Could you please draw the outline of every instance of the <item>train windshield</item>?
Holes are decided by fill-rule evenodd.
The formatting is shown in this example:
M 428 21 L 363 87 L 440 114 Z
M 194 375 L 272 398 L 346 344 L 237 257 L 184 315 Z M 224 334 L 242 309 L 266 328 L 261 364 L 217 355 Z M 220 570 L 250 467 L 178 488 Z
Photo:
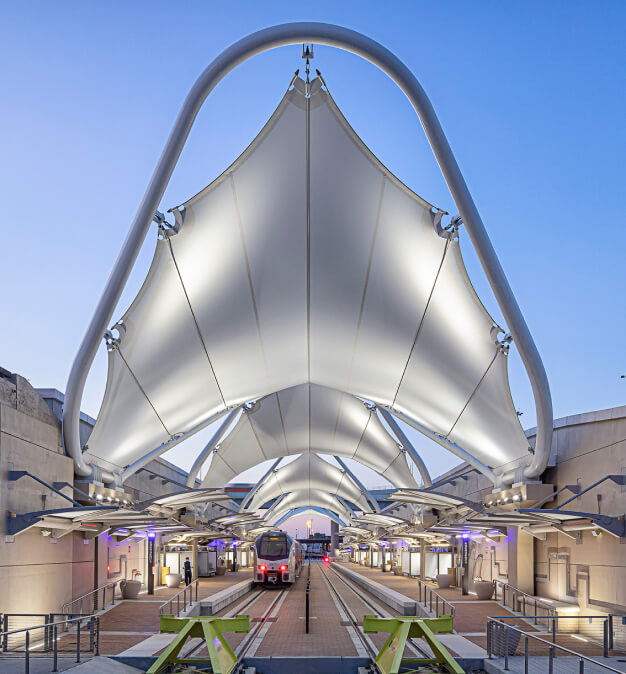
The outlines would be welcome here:
M 281 559 L 287 557 L 289 553 L 288 539 L 284 536 L 262 536 L 257 545 L 257 556 L 262 559 L 273 560 Z

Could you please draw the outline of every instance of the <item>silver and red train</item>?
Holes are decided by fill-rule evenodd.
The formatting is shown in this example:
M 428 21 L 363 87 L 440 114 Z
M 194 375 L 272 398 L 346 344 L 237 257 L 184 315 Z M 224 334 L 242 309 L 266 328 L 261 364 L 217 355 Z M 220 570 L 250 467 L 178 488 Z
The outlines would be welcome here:
M 258 537 L 255 543 L 255 558 L 254 579 L 256 583 L 271 584 L 293 584 L 299 575 L 302 567 L 304 556 L 302 545 L 283 532 L 278 531 L 274 532 L 265 532 Z

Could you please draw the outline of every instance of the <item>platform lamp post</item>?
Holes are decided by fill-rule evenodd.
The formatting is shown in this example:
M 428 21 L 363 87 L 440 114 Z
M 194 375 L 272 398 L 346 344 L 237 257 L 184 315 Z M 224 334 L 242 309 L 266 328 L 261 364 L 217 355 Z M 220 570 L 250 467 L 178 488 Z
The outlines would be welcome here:
M 147 591 L 149 595 L 154 595 L 154 577 L 155 555 L 155 544 L 156 532 L 150 531 L 148 534 L 148 566 L 147 575 L 148 587 Z
M 470 534 L 468 532 L 464 532 L 461 536 L 461 556 L 462 578 L 462 595 L 469 595 L 469 539 Z

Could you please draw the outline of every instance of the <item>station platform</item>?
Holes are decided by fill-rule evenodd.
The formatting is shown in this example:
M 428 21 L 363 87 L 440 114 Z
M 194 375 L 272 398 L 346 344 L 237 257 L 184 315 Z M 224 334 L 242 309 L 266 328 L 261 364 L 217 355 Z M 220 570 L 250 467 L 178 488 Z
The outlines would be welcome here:
M 519 617 L 494 600 L 478 600 L 475 594 L 463 595 L 460 588 L 453 587 L 444 589 L 440 588 L 434 583 L 428 583 L 434 590 L 455 608 L 454 630 L 456 635 L 442 635 L 441 640 L 448 648 L 458 656 L 467 656 L 471 653 L 479 653 L 466 643 L 450 638 L 457 635 L 479 648 L 485 658 L 487 645 L 487 619 L 494 616 L 507 617 L 507 623 L 524 631 L 544 638 L 548 636 L 545 630 L 533 624 L 532 620 Z M 349 562 L 340 562 L 336 561 L 332 564 L 344 567 L 349 570 L 414 600 L 418 598 L 418 585 L 416 579 L 405 576 L 399 576 L 389 572 L 384 572 L 379 568 L 372 568 Z M 557 634 L 555 644 L 589 657 L 598 658 L 603 656 L 602 644 L 592 640 L 569 634 Z M 531 639 L 529 643 L 529 653 L 540 658 L 547 655 L 546 648 Z M 615 658 L 624 659 L 623 654 Z
M 165 602 L 176 595 L 182 588 L 157 587 L 153 595 L 142 593 L 134 600 L 120 600 L 100 614 L 100 651 L 102 655 L 118 655 L 145 641 L 155 635 L 159 635 L 159 607 Z M 236 572 L 228 572 L 224 575 L 198 579 L 198 600 L 206 600 L 240 582 L 252 579 L 252 568 L 246 568 Z M 63 638 L 70 641 L 76 637 L 69 635 Z

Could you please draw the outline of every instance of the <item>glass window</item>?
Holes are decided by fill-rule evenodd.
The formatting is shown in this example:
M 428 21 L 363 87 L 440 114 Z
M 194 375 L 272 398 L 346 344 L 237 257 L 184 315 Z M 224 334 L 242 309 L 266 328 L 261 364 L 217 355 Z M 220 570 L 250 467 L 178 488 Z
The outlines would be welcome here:
M 288 557 L 289 552 L 288 539 L 284 536 L 262 536 L 257 545 L 259 559 L 274 560 L 282 559 Z

